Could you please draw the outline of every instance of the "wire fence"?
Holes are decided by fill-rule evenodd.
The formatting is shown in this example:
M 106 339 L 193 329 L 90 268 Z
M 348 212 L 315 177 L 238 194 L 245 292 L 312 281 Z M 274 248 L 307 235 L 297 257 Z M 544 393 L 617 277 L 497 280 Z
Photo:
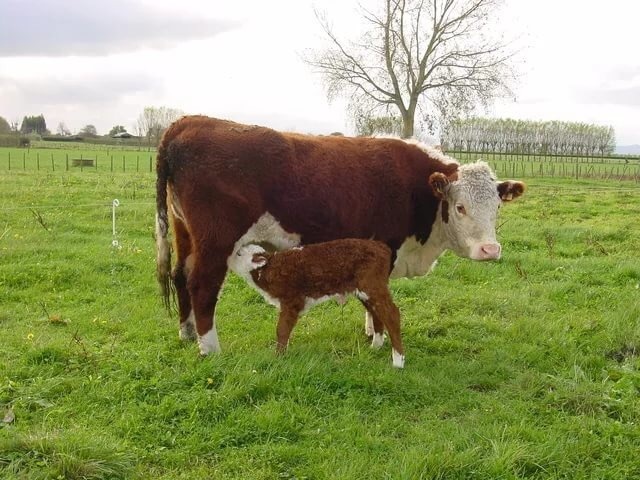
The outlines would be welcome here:
M 154 172 L 156 152 L 149 153 L 126 151 L 78 151 L 58 150 L 12 149 L 10 150 L 0 150 L 0 169 L 10 172 L 14 171 L 31 172 L 45 171 L 54 172 L 58 171 L 101 172 Z
M 488 162 L 500 177 L 527 178 L 536 177 L 613 180 L 640 183 L 640 157 L 624 156 L 598 156 L 548 155 L 517 153 L 509 154 L 494 152 L 456 151 L 445 152 L 463 163 L 473 161 L 480 158 Z M 113 150 L 35 149 L 0 148 L 0 171 L 15 172 L 56 172 L 60 171 L 97 172 L 114 172 L 125 173 L 129 172 L 150 173 L 154 172 L 156 152 Z

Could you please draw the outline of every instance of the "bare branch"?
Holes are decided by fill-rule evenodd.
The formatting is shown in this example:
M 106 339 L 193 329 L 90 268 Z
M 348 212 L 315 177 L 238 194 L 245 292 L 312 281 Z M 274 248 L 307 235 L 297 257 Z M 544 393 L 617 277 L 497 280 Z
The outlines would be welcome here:
M 324 75 L 329 96 L 348 95 L 353 106 L 360 104 L 367 107 L 352 108 L 352 112 L 390 115 L 389 108 L 396 109 L 403 121 L 403 135 L 413 135 L 415 111 L 420 111 L 424 119 L 472 110 L 477 105 L 485 105 L 495 96 L 508 91 L 508 81 L 512 78 L 510 66 L 516 53 L 509 51 L 509 43 L 490 39 L 490 23 L 501 0 L 381 0 L 381 8 L 377 11 L 362 10 L 362 18 L 368 28 L 363 36 L 355 42 L 346 42 L 338 38 L 324 16 L 316 11 L 316 15 L 331 47 L 312 58 L 305 61 Z

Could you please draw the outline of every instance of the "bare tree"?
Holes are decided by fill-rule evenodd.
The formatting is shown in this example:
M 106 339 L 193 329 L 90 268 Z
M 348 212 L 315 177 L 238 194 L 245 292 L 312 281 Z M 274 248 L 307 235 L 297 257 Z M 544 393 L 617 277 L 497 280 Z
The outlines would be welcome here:
M 71 133 L 64 122 L 59 122 L 59 123 L 56 129 L 56 134 L 62 136 L 66 136 L 71 135 Z
M 154 144 L 157 145 L 165 129 L 174 121 L 184 114 L 181 110 L 165 107 L 156 107 L 150 106 L 144 108 L 143 112 L 139 116 L 135 126 L 136 133 L 141 137 L 146 137 L 148 145 Z
M 324 75 L 329 99 L 342 95 L 350 99 L 354 116 L 362 115 L 381 116 L 399 113 L 403 124 L 402 137 L 411 137 L 414 133 L 416 113 L 422 114 L 420 119 L 431 130 L 436 121 L 471 111 L 476 105 L 485 105 L 496 96 L 509 93 L 509 84 L 513 77 L 510 61 L 513 56 L 508 43 L 492 36 L 491 20 L 502 0 L 380 0 L 383 6 L 380 12 L 362 11 L 368 29 L 358 42 L 346 42 L 338 38 L 325 16 L 316 12 L 317 17 L 331 44 L 329 48 L 306 57 L 305 61 Z

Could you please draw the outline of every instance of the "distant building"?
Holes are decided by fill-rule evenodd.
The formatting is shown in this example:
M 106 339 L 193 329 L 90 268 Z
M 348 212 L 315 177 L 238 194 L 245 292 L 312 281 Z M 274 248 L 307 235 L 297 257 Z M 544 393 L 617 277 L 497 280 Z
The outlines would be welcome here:
M 120 132 L 116 134 L 112 135 L 112 138 L 132 138 L 133 136 L 133 135 L 125 131 L 126 132 Z

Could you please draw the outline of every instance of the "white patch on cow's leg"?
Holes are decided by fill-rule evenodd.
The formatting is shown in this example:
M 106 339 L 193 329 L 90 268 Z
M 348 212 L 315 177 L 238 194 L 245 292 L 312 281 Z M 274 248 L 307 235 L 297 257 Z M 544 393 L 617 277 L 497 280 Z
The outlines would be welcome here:
M 186 320 L 180 324 L 179 334 L 179 338 L 184 341 L 191 341 L 196 339 L 197 335 L 195 327 L 195 316 L 192 309 L 190 313 Z
M 210 353 L 220 353 L 221 350 L 218 338 L 215 322 L 212 326 L 211 330 L 198 338 L 200 350 L 201 355 L 207 355 Z
M 378 333 L 374 332 L 372 341 L 371 346 L 373 348 L 378 349 L 382 347 L 384 343 L 384 333 Z
M 371 314 L 367 311 L 365 314 L 365 334 L 370 337 L 374 335 L 376 333 L 375 332 L 373 324 L 373 318 Z
M 399 353 L 394 349 L 392 349 L 392 359 L 393 367 L 398 368 L 404 368 L 405 357 L 404 355 Z

